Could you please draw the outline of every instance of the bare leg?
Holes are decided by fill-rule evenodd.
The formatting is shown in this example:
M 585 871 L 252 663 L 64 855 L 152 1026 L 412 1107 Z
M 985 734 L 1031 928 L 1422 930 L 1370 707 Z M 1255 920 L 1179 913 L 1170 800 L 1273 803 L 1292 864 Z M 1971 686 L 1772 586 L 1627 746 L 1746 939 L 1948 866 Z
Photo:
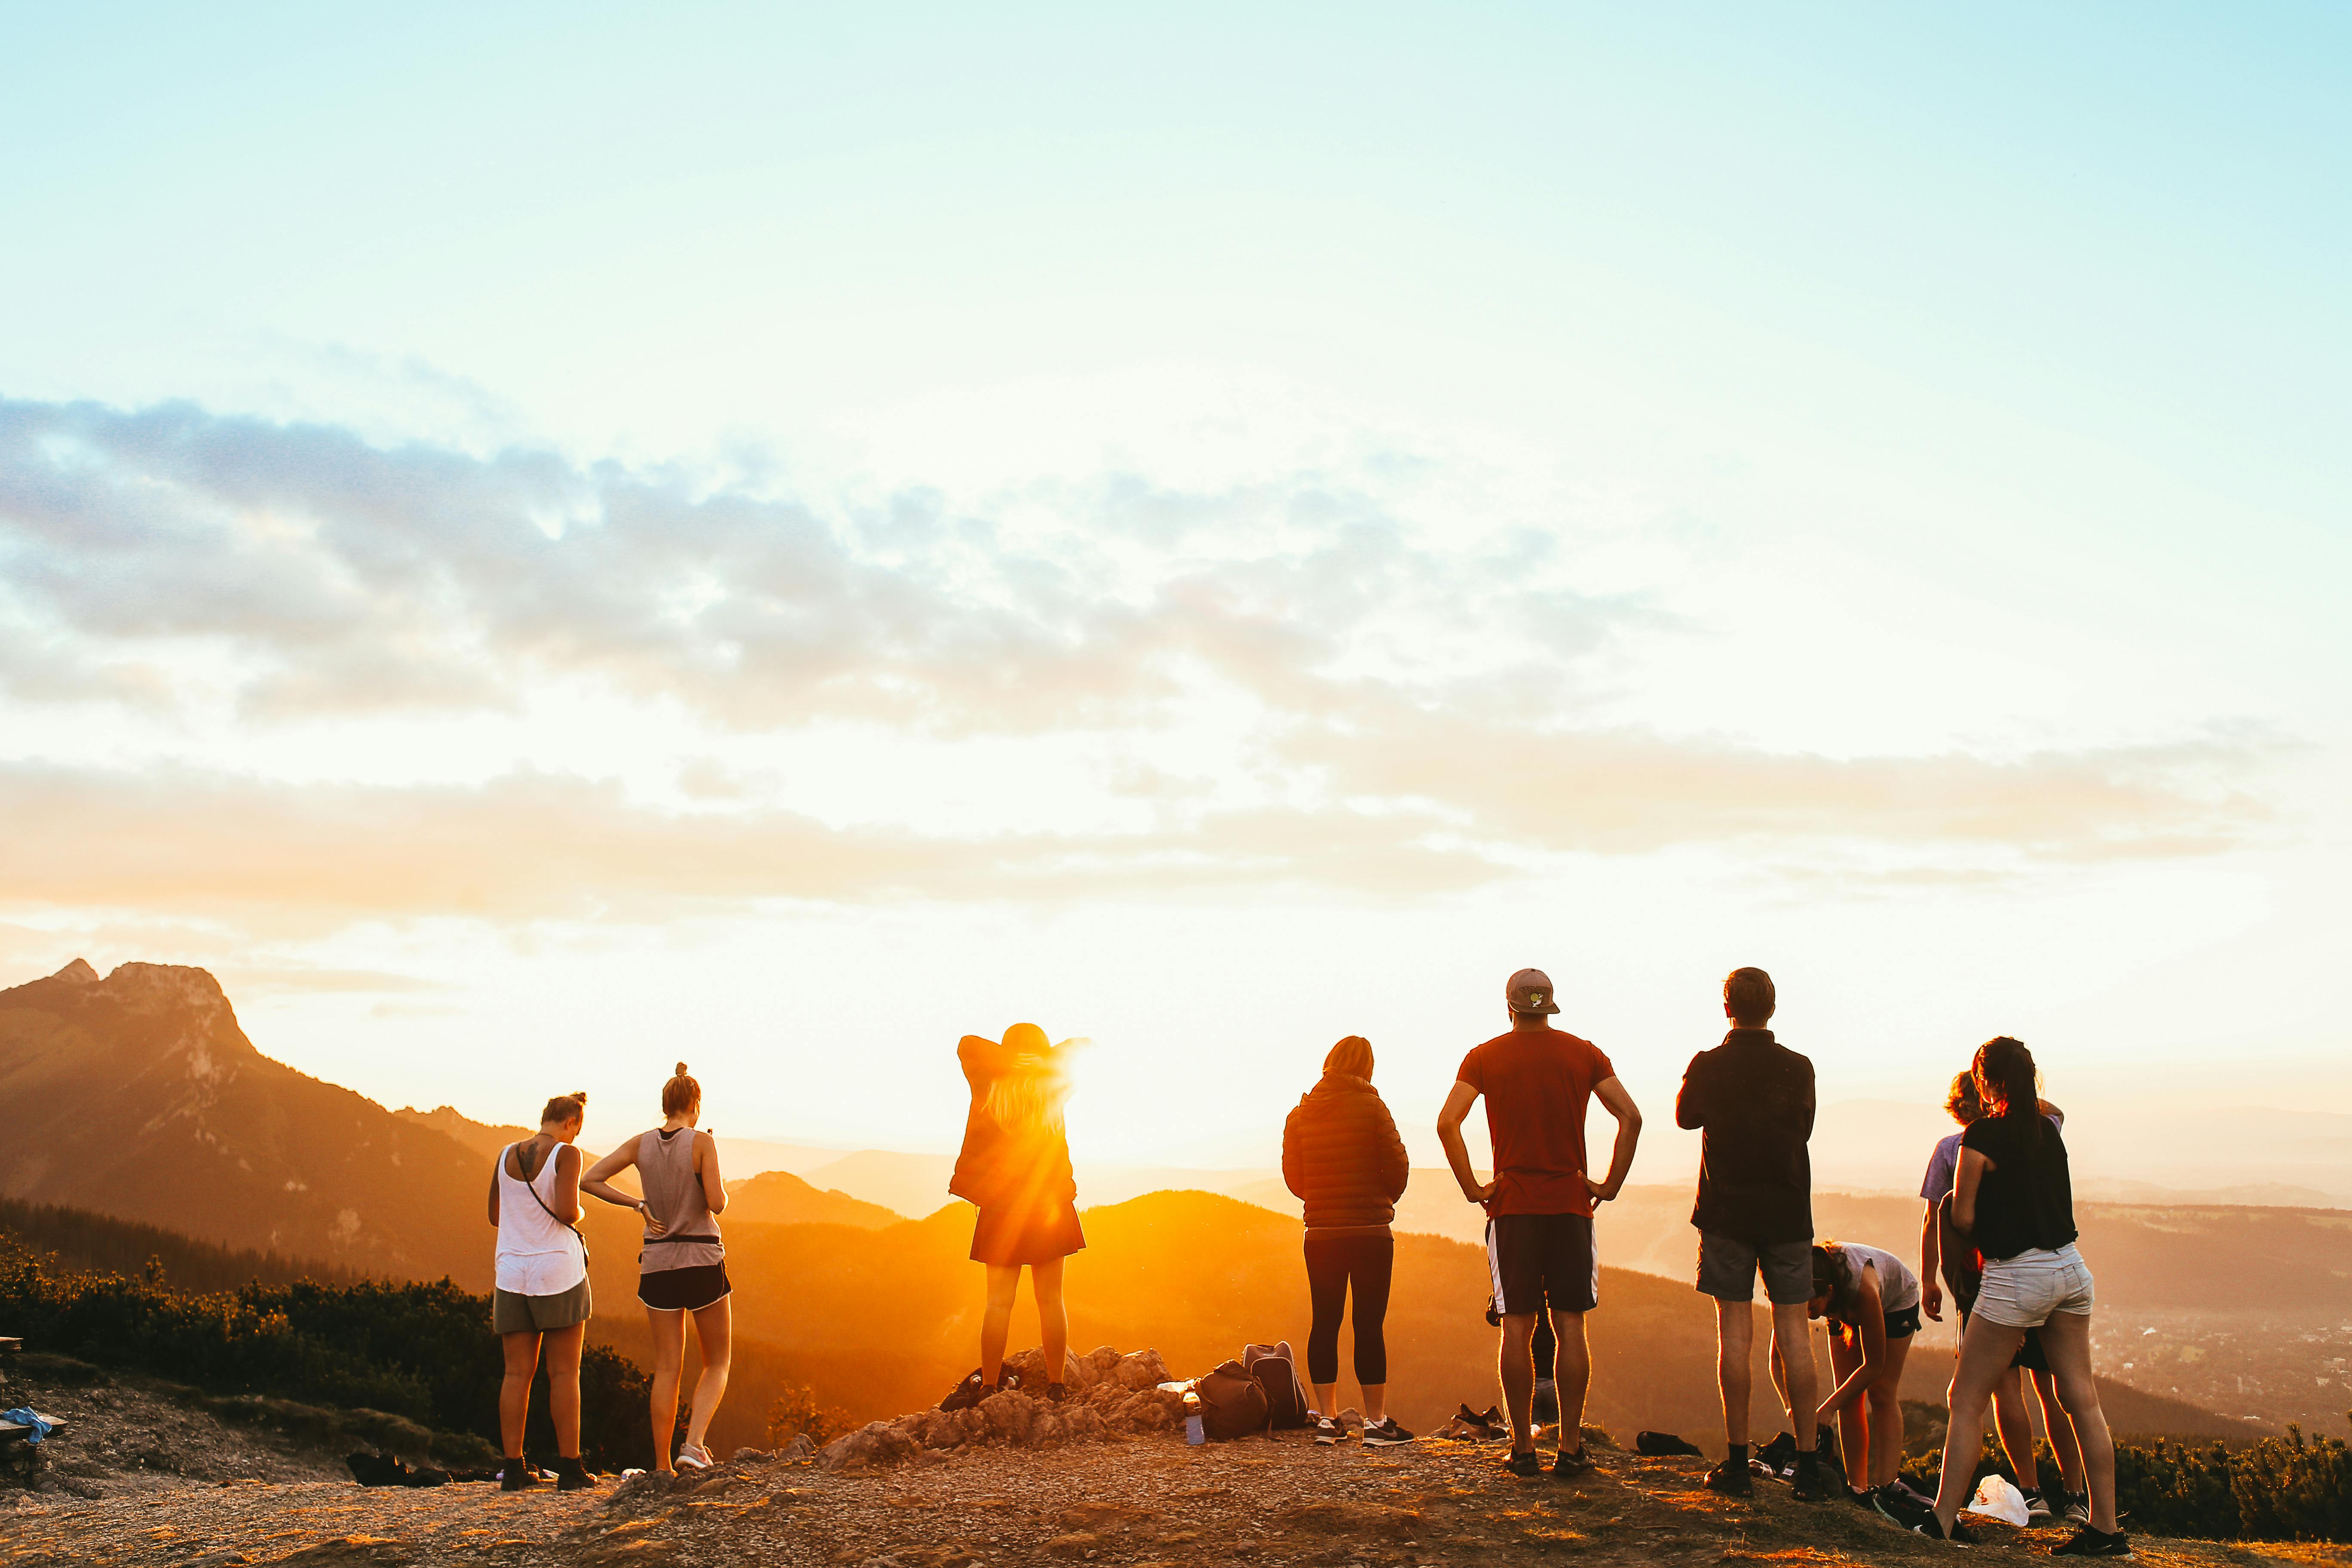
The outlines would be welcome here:
M 1907 1336 L 1886 1343 L 1885 1365 L 1868 1388 L 1864 1400 L 1869 1407 L 1867 1473 L 1861 1484 L 1872 1488 L 1891 1484 L 1899 1473 L 1903 1448 L 1904 1425 L 1900 1401 L 1900 1387 L 1911 1342 Z
M 704 1447 L 709 1426 L 728 1387 L 731 1361 L 731 1296 L 695 1312 L 694 1319 L 703 1364 L 695 1388 L 686 1440 L 696 1447 Z
M 986 1304 L 982 1329 L 982 1380 L 985 1386 L 992 1387 L 1001 1381 L 1003 1360 L 1009 1335 L 1010 1322 L 1021 1277 L 1021 1266 L 989 1264 L 986 1268 Z
M 1065 1382 L 1067 1357 L 1068 1322 L 1063 1294 L 1064 1259 L 1055 1259 L 1031 1267 L 1032 1284 L 1040 1319 L 1041 1342 L 1049 1383 Z
M 584 1342 L 585 1322 L 547 1332 L 543 1337 L 550 1389 L 550 1414 L 556 1434 L 559 1457 L 576 1460 L 580 1456 L 581 1404 L 580 1366 Z
M 1558 1345 L 1554 1367 L 1559 1418 L 1559 1447 L 1568 1452 L 1582 1451 L 1582 1421 L 1591 1379 L 1591 1362 L 1583 1313 L 1553 1310 L 1552 1320 Z M 1572 1450 L 1565 1438 L 1570 1433 L 1576 1433 L 1579 1440 Z
M 2091 1506 L 2093 1528 L 2111 1533 L 2117 1529 L 2113 1443 L 2092 1373 L 2089 1313 L 2055 1312 L 2042 1324 L 2042 1338 L 2060 1401 L 2079 1440 Z
M 1718 1338 L 1718 1384 L 1727 1442 L 1736 1446 L 1749 1442 L 1749 1407 L 1752 1390 L 1751 1370 L 1754 1319 L 1752 1301 L 1717 1300 Z
M 646 1309 L 646 1313 L 654 1358 L 649 1391 L 649 1415 L 656 1473 L 672 1473 L 677 1410 L 683 1371 L 685 1313 L 682 1310 Z
M 517 1460 L 522 1457 L 530 1387 L 540 1357 L 541 1336 L 536 1331 L 501 1334 L 505 1367 L 499 1397 L 504 1457 Z
M 1807 1302 L 1772 1305 L 1774 1348 L 1785 1364 L 1788 1399 L 1799 1453 L 1812 1452 L 1817 1443 L 1816 1414 L 1820 1401 L 1817 1375 L 1811 1345 Z
M 1991 1322 L 1979 1314 L 1973 1316 L 1964 1334 L 1948 1397 L 1949 1419 L 1935 1513 L 1947 1534 L 1973 1488 L 1975 1468 L 1981 1450 L 1987 1411 L 1994 1387 L 2022 1343 L 2025 1331 Z
M 1363 1404 L 1361 1412 L 1367 1424 L 1377 1424 L 1385 1418 L 1385 1384 L 1359 1384 Z
M 1511 1427 L 1514 1454 L 1532 1451 L 1531 1422 L 1534 1374 L 1531 1350 L 1536 1313 L 1504 1315 L 1498 1354 L 1498 1373 L 1507 1415 Z
M 2032 1426 L 2022 1390 L 2023 1372 L 2013 1365 L 2001 1370 L 1993 1386 L 1992 1398 L 1995 1427 L 2001 1449 L 2020 1487 L 2037 1486 L 2037 1467 Z
M 2046 1438 L 2061 1470 L 2062 1485 L 2070 1492 L 2087 1494 L 2083 1447 L 2071 1417 L 2063 1410 L 2053 1373 L 2036 1372 L 2030 1375 L 2042 1415 Z

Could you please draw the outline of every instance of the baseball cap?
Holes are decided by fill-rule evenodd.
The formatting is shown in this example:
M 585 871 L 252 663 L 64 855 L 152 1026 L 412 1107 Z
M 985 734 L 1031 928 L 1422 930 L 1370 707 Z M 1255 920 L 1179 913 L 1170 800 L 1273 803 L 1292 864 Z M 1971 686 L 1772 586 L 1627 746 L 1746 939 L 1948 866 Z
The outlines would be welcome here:
M 1516 972 L 1507 984 L 1507 1000 L 1511 1011 L 1521 1014 L 1557 1014 L 1559 1010 L 1556 1003 L 1554 987 L 1548 975 L 1539 970 L 1529 968 Z

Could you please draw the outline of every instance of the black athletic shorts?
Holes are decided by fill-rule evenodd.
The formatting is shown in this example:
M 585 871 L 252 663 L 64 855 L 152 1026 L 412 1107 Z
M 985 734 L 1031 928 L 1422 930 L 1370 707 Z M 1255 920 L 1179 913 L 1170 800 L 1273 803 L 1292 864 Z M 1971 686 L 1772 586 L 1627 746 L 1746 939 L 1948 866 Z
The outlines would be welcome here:
M 1533 1315 L 1549 1306 L 1556 1311 L 1586 1312 L 1597 1307 L 1598 1269 L 1591 1216 L 1568 1214 L 1497 1215 L 1487 1220 L 1486 1239 L 1494 1307 L 1507 1315 Z
M 660 1270 L 640 1274 L 639 1301 L 651 1309 L 669 1310 L 701 1310 L 731 1294 L 731 1287 L 723 1263 Z

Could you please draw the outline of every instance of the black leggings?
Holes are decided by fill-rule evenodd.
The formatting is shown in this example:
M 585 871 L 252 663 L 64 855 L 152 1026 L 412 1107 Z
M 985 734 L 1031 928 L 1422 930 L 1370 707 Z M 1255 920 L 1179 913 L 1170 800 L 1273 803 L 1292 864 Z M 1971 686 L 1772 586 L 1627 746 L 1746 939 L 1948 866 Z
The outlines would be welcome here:
M 1313 1314 L 1307 1346 L 1308 1381 L 1318 1387 L 1336 1384 L 1338 1375 L 1338 1337 L 1351 1281 L 1354 1296 L 1353 1367 L 1360 1384 L 1384 1385 L 1388 1378 L 1383 1325 L 1391 1288 L 1394 1252 L 1393 1237 L 1384 1230 L 1377 1235 L 1306 1237 L 1305 1250 Z

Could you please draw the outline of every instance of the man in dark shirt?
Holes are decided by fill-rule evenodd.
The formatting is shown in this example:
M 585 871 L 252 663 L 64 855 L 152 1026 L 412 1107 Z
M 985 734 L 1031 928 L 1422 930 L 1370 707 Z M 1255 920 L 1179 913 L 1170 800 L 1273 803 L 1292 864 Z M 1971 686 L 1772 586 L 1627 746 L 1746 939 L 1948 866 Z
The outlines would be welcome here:
M 1552 1474 L 1570 1477 L 1593 1468 L 1581 1442 L 1581 1419 L 1591 1371 L 1582 1315 L 1596 1307 L 1598 1273 L 1591 1219 L 1594 1205 L 1615 1198 L 1626 1177 L 1639 1136 L 1641 1116 L 1605 1055 L 1591 1043 L 1550 1026 L 1549 1016 L 1559 1012 L 1550 981 L 1541 971 L 1521 970 L 1506 984 L 1512 1030 L 1472 1049 L 1462 1063 L 1438 1122 L 1439 1137 L 1465 1198 L 1486 1208 L 1492 1283 L 1503 1318 L 1498 1369 L 1514 1437 L 1507 1472 L 1528 1478 L 1542 1473 L 1530 1426 L 1535 1375 L 1531 1347 L 1537 1321 L 1549 1304 L 1557 1342 L 1554 1368 L 1560 1442 Z M 1597 1183 L 1587 1173 L 1584 1130 L 1590 1101 L 1597 1098 L 1619 1122 L 1609 1175 Z M 1493 1181 L 1478 1183 L 1460 1130 L 1474 1102 L 1485 1096 L 1494 1168 Z
M 1767 1025 L 1777 1008 L 1774 984 L 1761 969 L 1740 968 L 1724 983 L 1724 1011 L 1733 1026 L 1721 1045 L 1693 1058 L 1675 1105 L 1678 1126 L 1704 1130 L 1701 1171 L 1692 1224 L 1700 1230 L 1697 1289 L 1716 1299 L 1718 1320 L 1718 1379 L 1727 1430 L 1727 1458 L 1706 1480 L 1711 1489 L 1744 1496 L 1751 1490 L 1748 1458 L 1755 1282 L 1760 1270 L 1772 1305 L 1774 1353 L 1782 1366 L 1797 1445 L 1796 1496 L 1802 1501 L 1826 1497 L 1816 1459 L 1818 1389 L 1807 1324 L 1812 1285 L 1809 1142 L 1815 1113 L 1814 1074 L 1809 1059 L 1779 1045 Z

